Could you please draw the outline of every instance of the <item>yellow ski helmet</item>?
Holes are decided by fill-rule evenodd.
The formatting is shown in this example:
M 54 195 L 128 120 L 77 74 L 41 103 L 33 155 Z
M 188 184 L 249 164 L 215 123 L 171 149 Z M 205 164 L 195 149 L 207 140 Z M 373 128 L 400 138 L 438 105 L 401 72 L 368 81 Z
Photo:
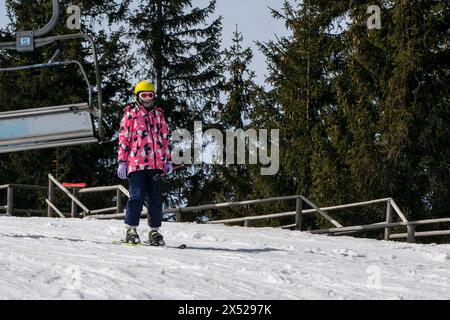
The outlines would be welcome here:
M 153 83 L 149 81 L 141 81 L 136 85 L 134 89 L 134 93 L 137 95 L 140 92 L 155 92 L 155 87 Z

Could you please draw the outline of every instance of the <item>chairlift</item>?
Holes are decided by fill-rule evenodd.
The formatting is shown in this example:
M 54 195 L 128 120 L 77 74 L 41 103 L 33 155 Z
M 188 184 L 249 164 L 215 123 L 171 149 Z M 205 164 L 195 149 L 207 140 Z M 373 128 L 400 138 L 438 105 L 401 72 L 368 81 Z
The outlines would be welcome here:
M 89 36 L 81 33 L 43 37 L 54 29 L 58 22 L 60 14 L 59 0 L 52 0 L 53 12 L 50 22 L 39 30 L 17 32 L 15 42 L 0 42 L 0 49 L 20 52 L 32 52 L 44 46 L 52 44 L 58 41 L 67 41 L 75 39 L 87 41 L 92 49 L 92 58 L 96 76 L 97 105 L 93 103 L 93 90 L 82 64 L 77 60 L 55 61 L 61 51 L 57 50 L 51 59 L 47 63 L 0 68 L 0 73 L 35 69 L 52 68 L 71 65 L 76 65 L 82 74 L 88 89 L 88 101 L 79 103 L 11 111 L 0 112 L 0 154 L 4 153 L 94 143 L 98 143 L 104 140 L 101 79 L 98 62 L 96 46 L 93 39 Z M 97 126 L 96 126 L 93 119 L 97 119 Z

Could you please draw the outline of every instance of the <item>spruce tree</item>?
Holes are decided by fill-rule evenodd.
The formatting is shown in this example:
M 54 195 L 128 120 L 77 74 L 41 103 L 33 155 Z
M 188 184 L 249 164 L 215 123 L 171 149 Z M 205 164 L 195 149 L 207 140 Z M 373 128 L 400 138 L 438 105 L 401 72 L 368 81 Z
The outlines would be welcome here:
M 384 110 L 382 117 L 383 152 L 386 157 L 386 179 L 394 196 L 411 218 L 444 216 L 448 211 L 450 200 L 450 190 L 448 182 L 450 175 L 450 169 L 448 165 L 450 140 L 449 127 L 450 122 L 449 83 L 450 58 L 449 37 L 450 5 L 441 1 L 403 1 L 395 4 L 390 10 L 392 19 L 387 26 L 390 30 L 386 40 L 392 60 L 392 68 L 386 76 L 383 100 Z
M 244 38 L 236 25 L 236 29 L 233 34 L 232 45 L 224 51 L 224 62 L 227 78 L 223 86 L 223 90 L 226 95 L 226 99 L 225 103 L 220 105 L 217 119 L 214 127 L 221 130 L 224 134 L 228 131 L 234 132 L 239 129 L 245 131 L 248 129 L 255 129 L 249 119 L 249 115 L 255 103 L 256 96 L 259 90 L 260 90 L 254 82 L 255 73 L 248 68 L 251 63 L 253 58 L 253 53 L 251 49 L 243 47 Z M 218 202 L 239 201 L 244 200 L 253 194 L 253 187 L 251 171 L 248 164 L 240 164 L 226 165 L 226 158 L 232 156 L 236 162 L 237 150 L 233 150 L 232 155 L 228 155 L 225 149 L 223 153 L 224 161 L 223 165 L 217 164 L 213 166 L 211 174 L 215 187 L 212 193 L 214 201 Z M 221 210 L 215 214 L 215 218 L 236 217 L 237 212 L 234 210 Z M 239 216 L 249 215 L 250 213 L 245 210 L 239 209 Z M 248 148 L 245 151 L 248 156 Z
M 233 35 L 232 44 L 230 48 L 225 50 L 224 55 L 225 61 L 225 65 L 229 75 L 229 80 L 223 85 L 223 91 L 228 94 L 227 101 L 225 105 L 221 108 L 220 116 L 221 122 L 228 129 L 244 128 L 249 123 L 245 123 L 253 106 L 257 89 L 258 89 L 254 81 L 256 76 L 254 71 L 248 69 L 253 59 L 253 52 L 249 47 L 245 48 L 242 47 L 244 38 L 237 25 Z
M 281 168 L 277 180 L 284 183 L 282 190 L 287 193 L 294 194 L 301 194 L 320 204 L 325 202 L 329 194 L 335 192 L 338 187 L 335 183 L 331 183 L 338 168 L 336 161 L 333 157 L 333 149 L 326 132 L 323 116 L 335 105 L 335 99 L 332 93 L 332 74 L 331 69 L 336 60 L 337 42 L 329 33 L 331 26 L 331 14 L 322 1 L 305 1 L 294 5 L 285 0 L 282 12 L 272 11 L 274 18 L 284 20 L 287 29 L 292 32 L 292 36 L 286 37 L 260 44 L 260 48 L 267 57 L 269 72 L 268 82 L 273 88 L 269 93 L 274 99 L 273 104 L 266 106 L 276 111 L 275 117 L 280 119 L 279 125 L 281 137 L 280 153 L 281 157 Z M 273 177 L 269 177 L 267 183 L 274 184 Z
M 333 88 L 336 99 L 336 106 L 330 116 L 330 121 L 336 125 L 327 127 L 328 134 L 332 138 L 340 168 L 336 178 L 345 183 L 337 191 L 336 196 L 329 199 L 334 203 L 354 202 L 387 197 L 389 193 L 383 185 L 383 165 L 384 159 L 379 147 L 380 141 L 380 119 L 382 108 L 379 102 L 381 94 L 384 71 L 390 68 L 387 52 L 382 40 L 385 36 L 385 30 L 369 30 L 367 26 L 367 3 L 353 3 L 347 2 L 345 6 L 345 11 L 351 22 L 340 35 L 342 46 L 340 67 L 333 82 Z M 385 219 L 384 203 L 383 206 L 373 206 L 347 210 L 342 222 L 348 224 L 364 224 Z M 389 18 L 382 13 L 383 21 Z

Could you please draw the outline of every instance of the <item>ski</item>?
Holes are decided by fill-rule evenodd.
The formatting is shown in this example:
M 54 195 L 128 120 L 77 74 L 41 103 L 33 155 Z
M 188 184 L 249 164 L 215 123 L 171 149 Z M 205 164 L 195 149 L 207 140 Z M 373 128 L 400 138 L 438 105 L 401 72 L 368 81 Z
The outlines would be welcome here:
M 145 242 L 136 244 L 128 243 L 122 240 L 120 241 L 113 241 L 112 244 L 128 246 L 132 246 L 131 247 L 135 246 L 156 247 L 174 248 L 177 249 L 187 249 L 187 245 L 186 244 L 182 244 L 177 246 L 166 246 L 168 245 L 160 246 L 153 246 L 149 244 L 151 243 Z

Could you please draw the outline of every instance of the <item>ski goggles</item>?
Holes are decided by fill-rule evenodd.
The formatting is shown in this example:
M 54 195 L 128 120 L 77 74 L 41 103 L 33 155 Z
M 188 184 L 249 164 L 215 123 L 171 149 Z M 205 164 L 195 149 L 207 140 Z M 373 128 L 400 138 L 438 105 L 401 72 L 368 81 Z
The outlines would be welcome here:
M 156 95 L 152 92 L 143 92 L 139 94 L 139 97 L 144 100 L 150 100 L 154 98 L 155 96 Z

